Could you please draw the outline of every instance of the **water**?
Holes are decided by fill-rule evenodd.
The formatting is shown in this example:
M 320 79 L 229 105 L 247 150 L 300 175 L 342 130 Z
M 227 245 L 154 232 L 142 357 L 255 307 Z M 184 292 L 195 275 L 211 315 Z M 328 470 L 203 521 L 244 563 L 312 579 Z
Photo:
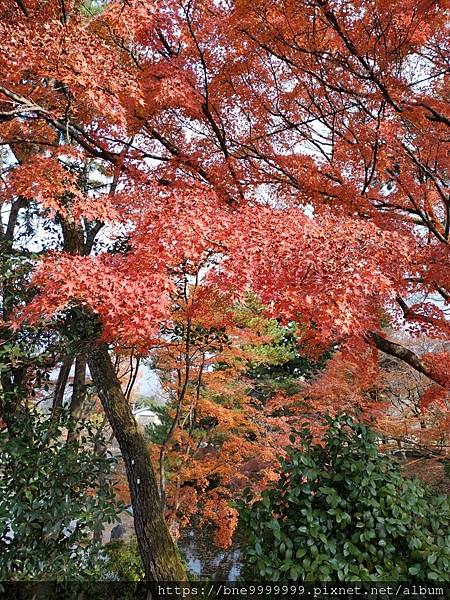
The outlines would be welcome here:
M 235 581 L 239 578 L 243 565 L 243 560 L 242 551 L 240 545 L 242 541 L 242 536 L 238 530 L 235 534 L 232 545 L 226 550 L 220 549 L 214 544 L 213 540 L 214 530 L 210 527 L 201 526 L 195 522 L 190 529 L 183 533 L 178 541 L 178 546 L 184 556 L 189 569 L 195 576 L 201 579 L 228 581 Z

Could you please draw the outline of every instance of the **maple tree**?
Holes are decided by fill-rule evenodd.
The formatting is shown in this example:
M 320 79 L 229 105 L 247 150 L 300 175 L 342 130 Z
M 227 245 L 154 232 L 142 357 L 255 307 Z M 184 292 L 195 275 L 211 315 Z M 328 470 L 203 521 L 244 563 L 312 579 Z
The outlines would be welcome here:
M 161 339 L 150 354 L 153 366 L 162 374 L 162 385 L 168 396 L 167 405 L 160 411 L 162 423 L 150 427 L 151 453 L 159 467 L 160 488 L 163 496 L 166 518 L 175 537 L 190 523 L 193 516 L 197 515 L 202 523 L 211 523 L 216 527 L 215 542 L 222 547 L 229 547 L 237 521 L 237 512 L 231 502 L 249 485 L 257 494 L 269 482 L 277 478 L 273 467 L 276 455 L 283 452 L 289 441 L 290 428 L 297 423 L 302 414 L 302 402 L 292 400 L 293 408 L 288 401 L 276 401 L 277 391 L 259 398 L 255 390 L 254 369 L 282 366 L 297 356 L 299 348 L 282 343 L 290 329 L 265 316 L 263 306 L 250 296 L 237 305 L 230 305 L 229 298 L 215 289 L 183 281 L 173 309 L 173 322 L 170 328 L 164 329 Z M 283 403 L 285 411 L 279 415 Z
M 449 333 L 444 311 L 449 299 L 448 241 L 450 230 L 450 206 L 448 196 L 448 68 L 447 9 L 445 2 L 413 0 L 404 3 L 312 0 L 293 2 L 165 2 L 148 5 L 137 1 L 109 2 L 98 13 L 85 3 L 47 0 L 6 0 L 0 10 L 0 27 L 5 43 L 0 56 L 0 137 L 7 154 L 0 200 L 7 209 L 7 221 L 1 229 L 2 256 L 11 258 L 23 219 L 32 217 L 55 233 L 54 243 L 43 244 L 32 284 L 40 294 L 3 312 L 2 337 L 10 341 L 26 319 L 50 333 L 64 326 L 81 330 L 75 351 L 63 358 L 61 387 L 73 361 L 78 363 L 79 389 L 83 389 L 87 363 L 126 463 L 140 549 L 147 578 L 181 580 L 184 574 L 162 516 L 156 477 L 107 350 L 146 355 L 163 327 L 171 327 L 173 299 L 181 276 L 201 270 L 203 280 L 236 301 L 250 288 L 275 316 L 304 323 L 304 338 L 321 354 L 332 342 L 353 356 L 358 374 L 367 378 L 364 361 L 373 346 L 402 360 L 436 383 L 436 396 L 444 397 L 449 384 L 448 352 L 421 356 L 384 335 L 383 320 L 441 339 Z M 15 365 L 2 380 L 2 388 L 21 377 Z M 35 224 L 34 239 L 39 238 L 39 226 Z

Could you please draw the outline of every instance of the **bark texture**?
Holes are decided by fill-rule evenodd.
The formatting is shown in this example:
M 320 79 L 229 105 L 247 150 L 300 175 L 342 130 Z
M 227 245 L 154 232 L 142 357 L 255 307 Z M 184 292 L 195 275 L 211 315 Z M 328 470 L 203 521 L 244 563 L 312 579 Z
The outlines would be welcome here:
M 423 362 L 419 356 L 412 351 L 398 343 L 393 342 L 374 332 L 370 332 L 368 335 L 369 340 L 373 342 L 378 349 L 385 353 L 395 357 L 403 361 L 441 386 L 446 387 L 445 381 L 442 381 L 430 367 Z
M 150 460 L 146 444 L 138 428 L 128 403 L 118 380 L 106 346 L 101 344 L 89 356 L 88 363 L 92 378 L 98 392 L 107 417 L 120 447 L 126 469 L 132 504 L 137 538 L 147 580 L 152 581 L 187 581 L 186 573 L 179 557 L 163 516 L 157 481 Z
M 70 413 L 73 418 L 77 420 L 81 417 L 86 394 L 86 374 L 87 358 L 85 354 L 81 353 L 76 358 L 72 394 L 70 408 Z

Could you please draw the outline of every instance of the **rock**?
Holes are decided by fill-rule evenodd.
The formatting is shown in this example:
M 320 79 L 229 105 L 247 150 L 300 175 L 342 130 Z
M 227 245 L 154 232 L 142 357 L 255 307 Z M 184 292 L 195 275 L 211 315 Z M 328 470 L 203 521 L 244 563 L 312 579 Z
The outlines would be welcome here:
M 126 532 L 126 528 L 120 523 L 119 523 L 111 530 L 110 541 L 112 541 L 117 540 L 122 538 Z

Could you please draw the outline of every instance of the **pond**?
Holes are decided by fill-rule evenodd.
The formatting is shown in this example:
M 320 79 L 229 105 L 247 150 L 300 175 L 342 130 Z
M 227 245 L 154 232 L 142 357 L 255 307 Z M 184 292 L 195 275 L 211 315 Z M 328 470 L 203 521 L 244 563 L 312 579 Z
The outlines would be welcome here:
M 189 569 L 195 576 L 201 579 L 228 581 L 236 581 L 240 576 L 243 566 L 243 556 L 241 546 L 243 539 L 242 535 L 238 530 L 235 534 L 231 547 L 225 550 L 219 548 L 213 543 L 214 532 L 212 527 L 204 526 L 194 523 L 192 527 L 187 530 L 183 533 L 178 541 L 178 545 L 185 559 Z
M 243 566 L 243 555 L 241 547 L 244 540 L 243 535 L 239 530 L 235 532 L 232 546 L 225 550 L 218 548 L 214 541 L 214 529 L 209 526 L 200 525 L 196 518 L 191 527 L 183 531 L 177 542 L 178 547 L 187 564 L 189 571 L 196 577 L 203 580 L 235 581 L 240 577 Z M 134 525 L 131 506 L 121 514 L 120 523 L 115 523 L 106 527 L 103 539 L 104 543 L 110 542 L 111 537 L 127 540 L 134 532 Z

